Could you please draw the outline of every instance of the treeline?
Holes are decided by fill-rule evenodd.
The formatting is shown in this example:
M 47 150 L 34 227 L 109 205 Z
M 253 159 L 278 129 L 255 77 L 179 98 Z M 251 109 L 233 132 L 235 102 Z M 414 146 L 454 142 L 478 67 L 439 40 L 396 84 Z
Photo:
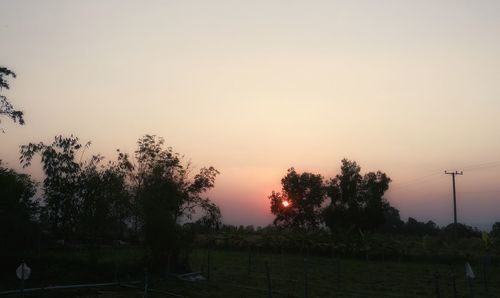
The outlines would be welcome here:
M 81 144 L 77 137 L 57 136 L 51 144 L 33 143 L 22 146 L 20 161 L 25 168 L 39 156 L 45 177 L 41 185 L 41 195 L 36 196 L 38 183 L 29 176 L 17 173 L 0 165 L 0 220 L 1 254 L 5 256 L 28 249 L 41 241 L 45 243 L 64 242 L 74 245 L 92 245 L 111 244 L 117 240 L 144 241 L 150 249 L 150 259 L 165 264 L 176 270 L 187 262 L 186 256 L 194 236 L 194 227 L 215 228 L 220 224 L 221 214 L 219 208 L 203 194 L 213 187 L 218 171 L 212 167 L 202 168 L 195 173 L 188 162 L 171 148 L 164 146 L 164 140 L 151 135 L 146 135 L 137 141 L 137 148 L 133 156 L 118 151 L 116 160 L 106 161 L 100 154 L 85 158 L 85 152 L 91 143 Z M 186 226 L 187 221 L 196 223 Z
M 395 235 L 432 236 L 437 236 L 454 237 L 455 234 L 460 238 L 479 238 L 483 236 L 483 232 L 474 227 L 459 223 L 455 227 L 454 223 L 440 228 L 434 221 L 421 222 L 411 217 L 408 218 L 406 222 L 400 219 L 398 212 L 397 217 L 386 218 L 386 224 L 373 231 L 374 233 Z M 219 234 L 232 234 L 253 235 L 266 233 L 271 234 L 277 234 L 288 231 L 293 233 L 293 230 L 274 225 L 261 226 L 247 225 L 237 225 L 223 224 L 215 231 Z M 496 222 L 493 226 L 490 234 L 500 240 L 500 222 Z M 326 233 L 330 232 L 328 228 L 319 228 L 317 231 Z
M 354 161 L 343 159 L 341 163 L 340 173 L 333 178 L 325 179 L 322 175 L 308 172 L 299 173 L 294 168 L 290 168 L 287 173 L 281 180 L 282 192 L 273 191 L 269 197 L 271 204 L 271 211 L 275 216 L 273 229 L 295 231 L 327 230 L 333 234 L 343 233 L 347 231 L 364 233 L 369 232 L 415 235 L 453 235 L 457 237 L 481 237 L 482 233 L 475 228 L 459 223 L 457 225 L 451 224 L 440 229 L 432 220 L 425 223 L 410 217 L 406 222 L 401 220 L 399 211 L 384 198 L 384 194 L 389 188 L 391 180 L 387 174 L 380 171 L 361 174 L 361 167 Z M 500 222 L 493 225 L 493 230 L 500 229 Z

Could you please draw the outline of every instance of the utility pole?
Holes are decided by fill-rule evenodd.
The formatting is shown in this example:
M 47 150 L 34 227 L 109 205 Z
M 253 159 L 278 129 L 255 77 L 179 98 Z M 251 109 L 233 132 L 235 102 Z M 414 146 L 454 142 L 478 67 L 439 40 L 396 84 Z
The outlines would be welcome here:
M 457 216 L 456 199 L 456 195 L 455 180 L 455 176 L 458 175 L 463 175 L 463 173 L 462 171 L 458 172 L 458 171 L 451 172 L 445 171 L 445 175 L 446 174 L 452 175 L 452 179 L 453 195 L 454 214 L 454 224 L 456 228 L 457 222 Z

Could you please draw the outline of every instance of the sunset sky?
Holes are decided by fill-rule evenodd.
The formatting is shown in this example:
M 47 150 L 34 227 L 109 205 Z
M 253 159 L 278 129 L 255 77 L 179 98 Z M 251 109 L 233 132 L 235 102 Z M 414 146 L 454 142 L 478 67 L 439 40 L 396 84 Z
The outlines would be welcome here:
M 280 180 L 289 167 L 321 174 L 328 178 L 338 173 L 341 159 L 345 157 L 357 161 L 364 171 L 384 171 L 394 180 L 386 198 L 401 211 L 403 220 L 409 216 L 443 225 L 452 222 L 451 178 L 443 170 L 463 170 L 465 175 L 457 177 L 458 217 L 460 222 L 489 229 L 492 222 L 500 220 L 500 1 L 155 1 L 38 1 L 0 0 L 0 64 L 16 72 L 19 78 L 10 80 L 11 90 L 3 92 L 17 108 L 25 112 L 26 126 L 17 126 L 6 118 L 1 118 L 0 157 L 8 166 L 18 169 L 19 146 L 29 142 L 50 141 L 58 134 L 75 134 L 83 141 L 92 140 L 92 151 L 114 159 L 116 148 L 133 153 L 137 139 L 147 133 L 164 137 L 167 144 L 190 159 L 196 167 L 214 165 L 221 173 L 210 196 L 222 207 L 223 221 L 233 224 L 266 225 L 272 221 L 267 196 L 274 190 L 280 191 Z M 40 166 L 23 170 L 41 180 Z

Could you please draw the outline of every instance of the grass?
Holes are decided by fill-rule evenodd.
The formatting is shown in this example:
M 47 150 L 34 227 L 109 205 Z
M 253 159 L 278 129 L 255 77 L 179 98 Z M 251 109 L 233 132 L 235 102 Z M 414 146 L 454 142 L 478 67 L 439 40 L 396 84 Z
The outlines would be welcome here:
M 272 297 L 306 297 L 306 279 L 307 281 L 307 297 L 436 297 L 436 274 L 439 274 L 439 290 L 441 297 L 453 297 L 452 275 L 455 275 L 458 297 L 468 297 L 470 291 L 465 275 L 464 263 L 449 264 L 401 261 L 376 261 L 356 259 L 340 259 L 312 256 L 306 257 L 295 254 L 277 254 L 242 251 L 215 250 L 210 252 L 210 280 L 202 282 L 190 282 L 182 281 L 173 276 L 155 276 L 150 279 L 149 287 L 159 291 L 175 293 L 188 297 L 268 297 L 268 284 L 266 263 L 271 281 Z M 138 248 L 110 249 L 96 251 L 58 251 L 48 252 L 42 257 L 33 259 L 29 264 L 33 271 L 32 276 L 26 285 L 28 287 L 95 282 L 125 281 L 144 278 L 144 272 L 140 265 L 143 252 Z M 487 271 L 488 293 L 483 285 L 483 274 L 479 262 L 472 262 L 472 267 L 477 275 L 472 284 L 475 297 L 500 297 L 500 270 L 497 264 L 491 264 Z M 54 291 L 49 294 L 43 293 L 47 297 L 142 297 L 143 293 L 142 289 L 126 289 L 114 287 L 108 288 L 65 291 Z M 204 276 L 208 278 L 208 251 L 199 249 L 192 252 L 191 264 L 193 271 L 202 271 Z M 2 279 L 0 290 L 15 288 L 18 284 L 12 271 L 8 280 Z M 166 297 L 161 293 L 151 293 L 150 297 Z M 40 292 L 32 295 L 39 296 Z

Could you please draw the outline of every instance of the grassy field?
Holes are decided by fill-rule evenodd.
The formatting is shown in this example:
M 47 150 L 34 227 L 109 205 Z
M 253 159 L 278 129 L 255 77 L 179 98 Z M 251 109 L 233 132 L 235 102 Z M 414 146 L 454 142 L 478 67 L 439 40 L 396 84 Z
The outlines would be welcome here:
M 210 269 L 210 280 L 195 282 L 182 281 L 173 276 L 150 276 L 148 286 L 158 292 L 151 292 L 149 297 L 167 297 L 166 292 L 188 297 L 269 297 L 269 277 L 272 297 L 333 297 L 437 297 L 437 285 L 441 297 L 453 297 L 453 275 L 455 277 L 457 297 L 470 297 L 470 288 L 465 277 L 464 263 L 451 264 L 387 261 L 375 261 L 355 259 L 338 259 L 311 256 L 306 258 L 302 255 L 258 253 L 253 252 L 216 250 L 211 251 L 209 256 L 207 250 L 195 250 L 191 258 L 193 271 L 201 271 L 206 278 Z M 144 270 L 135 264 L 140 263 L 141 252 L 136 249 L 108 250 L 98 252 L 54 252 L 31 264 L 33 271 L 32 278 L 27 282 L 26 287 L 81 283 L 144 280 Z M 143 289 L 108 287 L 98 289 L 45 291 L 34 293 L 28 296 L 63 297 L 143 297 Z M 483 270 L 480 262 L 471 262 L 476 277 L 472 282 L 473 297 L 500 297 L 500 269 L 497 264 L 491 264 L 486 269 L 486 290 Z M 9 288 L 18 283 L 14 279 L 9 281 Z M 136 284 L 139 288 L 143 288 L 144 284 Z M 435 275 L 439 276 L 437 284 Z M 207 266 L 210 258 L 210 268 Z

